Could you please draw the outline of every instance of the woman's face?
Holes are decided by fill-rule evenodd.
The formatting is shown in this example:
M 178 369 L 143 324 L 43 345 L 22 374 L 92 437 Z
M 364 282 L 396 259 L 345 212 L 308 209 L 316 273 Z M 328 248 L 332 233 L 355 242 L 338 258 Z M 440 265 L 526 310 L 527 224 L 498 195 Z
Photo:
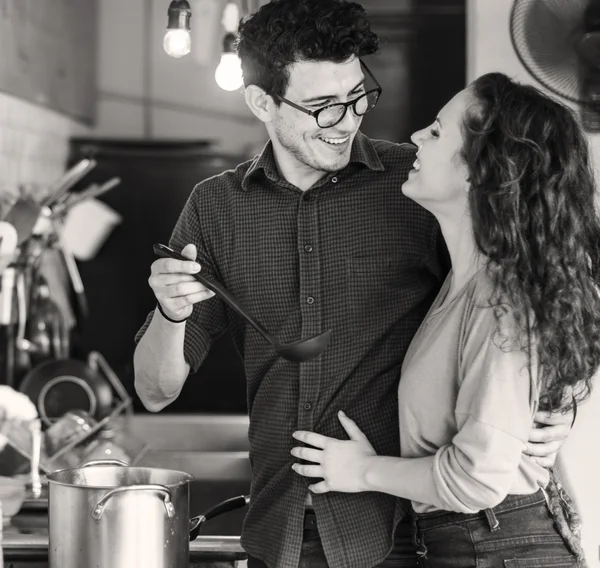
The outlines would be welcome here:
M 446 217 L 450 215 L 459 218 L 463 217 L 467 207 L 468 177 L 468 170 L 460 155 L 463 145 L 463 137 L 461 127 L 464 114 L 473 101 L 471 93 L 466 89 L 453 97 L 442 109 L 433 124 L 414 133 L 410 138 L 418 148 L 416 159 L 407 181 L 402 186 L 403 193 L 434 214 Z

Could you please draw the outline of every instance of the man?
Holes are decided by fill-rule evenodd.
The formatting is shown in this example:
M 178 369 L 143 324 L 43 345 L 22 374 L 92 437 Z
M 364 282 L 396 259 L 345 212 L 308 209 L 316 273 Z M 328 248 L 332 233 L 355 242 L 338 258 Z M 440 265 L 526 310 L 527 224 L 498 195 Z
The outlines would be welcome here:
M 360 424 L 378 453 L 398 456 L 397 386 L 404 353 L 450 268 L 438 225 L 430 214 L 402 195 L 400 188 L 414 162 L 414 147 L 369 139 L 358 131 L 363 115 L 375 106 L 380 90 L 374 77 L 359 58 L 375 53 L 379 43 L 360 4 L 343 0 L 273 0 L 240 25 L 238 50 L 244 73 L 246 103 L 266 126 L 270 139 L 261 156 L 196 186 L 174 230 L 170 245 L 197 263 L 161 259 L 153 263 L 149 282 L 159 303 L 140 332 L 135 357 L 136 390 L 149 411 L 159 411 L 177 397 L 188 374 L 202 363 L 213 340 L 229 328 L 244 361 L 247 380 L 250 456 L 253 473 L 251 501 L 241 539 L 250 556 L 248 568 L 294 568 L 307 565 L 337 568 L 365 568 L 375 566 L 415 566 L 417 561 L 410 534 L 406 502 L 379 493 L 308 495 L 309 482 L 292 471 L 293 432 L 301 428 L 340 438 L 343 434 L 336 412 L 342 409 Z M 277 357 L 271 345 L 190 275 L 200 268 L 206 277 L 218 280 L 285 343 L 333 329 L 332 341 L 321 357 L 299 364 Z M 542 449 L 546 455 L 556 451 L 560 441 Z

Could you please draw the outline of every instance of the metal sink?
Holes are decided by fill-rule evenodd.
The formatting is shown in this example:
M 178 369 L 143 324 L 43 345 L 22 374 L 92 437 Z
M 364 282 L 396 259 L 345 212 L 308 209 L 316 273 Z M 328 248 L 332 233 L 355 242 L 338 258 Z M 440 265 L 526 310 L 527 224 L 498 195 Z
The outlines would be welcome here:
M 247 435 L 249 422 L 247 415 L 157 414 L 137 414 L 131 419 L 130 428 L 131 433 L 148 444 L 148 449 L 139 462 L 139 466 L 160 467 L 185 471 L 195 476 L 196 480 L 209 480 L 250 481 L 251 473 L 248 452 L 249 448 Z

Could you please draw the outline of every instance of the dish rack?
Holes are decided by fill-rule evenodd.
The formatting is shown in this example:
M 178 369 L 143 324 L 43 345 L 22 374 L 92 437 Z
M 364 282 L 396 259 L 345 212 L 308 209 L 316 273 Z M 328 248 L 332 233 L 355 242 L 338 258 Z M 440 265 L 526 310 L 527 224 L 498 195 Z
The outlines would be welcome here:
M 77 467 L 86 460 L 86 455 L 89 451 L 89 445 L 101 432 L 109 430 L 113 433 L 113 444 L 125 448 L 130 458 L 130 465 L 137 463 L 145 452 L 148 446 L 145 442 L 141 442 L 126 432 L 129 421 L 133 415 L 132 401 L 123 385 L 101 354 L 97 352 L 91 352 L 88 357 L 88 365 L 95 371 L 101 371 L 118 397 L 110 413 L 99 422 L 83 411 L 71 411 L 59 418 L 44 420 L 51 423 L 43 432 L 40 460 L 40 471 L 47 474 L 57 470 Z M 11 422 L 4 433 L 9 445 L 21 458 L 31 461 L 33 442 L 28 426 L 18 422 Z

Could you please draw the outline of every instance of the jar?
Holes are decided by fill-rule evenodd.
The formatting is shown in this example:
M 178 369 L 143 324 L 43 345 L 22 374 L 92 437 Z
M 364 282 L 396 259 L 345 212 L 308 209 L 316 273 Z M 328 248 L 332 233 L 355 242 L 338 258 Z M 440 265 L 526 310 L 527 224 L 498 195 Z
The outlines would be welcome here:
M 99 431 L 97 438 L 89 445 L 89 449 L 86 453 L 85 457 L 86 461 L 109 459 L 115 459 L 123 461 L 129 464 L 131 463 L 131 457 L 124 448 L 117 444 L 116 439 L 117 430 L 108 427 Z

